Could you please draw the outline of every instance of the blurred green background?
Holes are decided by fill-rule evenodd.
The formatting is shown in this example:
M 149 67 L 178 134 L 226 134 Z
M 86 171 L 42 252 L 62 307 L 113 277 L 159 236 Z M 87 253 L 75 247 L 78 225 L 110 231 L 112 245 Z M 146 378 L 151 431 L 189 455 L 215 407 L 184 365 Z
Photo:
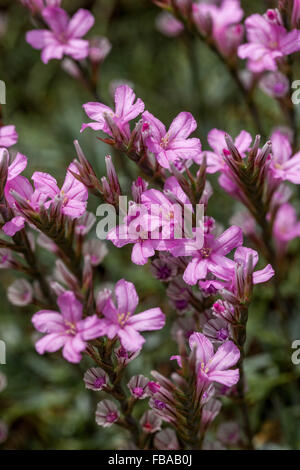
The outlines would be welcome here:
M 107 103 L 113 102 L 109 90 L 113 81 L 126 80 L 131 82 L 137 95 L 142 98 L 147 109 L 168 125 L 179 112 L 184 110 L 192 112 L 198 123 L 197 135 L 201 138 L 203 147 L 207 148 L 206 135 L 211 128 L 216 127 L 227 131 L 234 136 L 245 128 L 255 136 L 257 130 L 247 113 L 242 98 L 224 67 L 200 41 L 183 34 L 176 38 L 167 38 L 157 31 L 154 23 L 160 10 L 146 0 L 63 0 L 63 7 L 72 14 L 80 7 L 91 8 L 97 22 L 88 35 L 104 35 L 112 42 L 112 50 L 102 65 L 98 91 Z M 95 449 L 116 448 L 124 444 L 125 434 L 114 427 L 103 430 L 94 423 L 94 412 L 99 395 L 85 390 L 82 377 L 88 365 L 85 358 L 79 366 L 70 365 L 59 355 L 38 356 L 34 348 L 35 335 L 30 320 L 33 310 L 10 306 L 6 298 L 6 289 L 16 277 L 13 272 L 1 271 L 0 338 L 7 342 L 7 365 L 0 365 L 0 371 L 7 375 L 8 387 L 0 396 L 0 416 L 9 426 L 8 438 L 0 448 L 15 449 Z M 104 156 L 111 151 L 89 130 L 80 135 L 81 122 L 87 122 L 81 104 L 95 100 L 78 83 L 63 71 L 59 62 L 55 60 L 46 65 L 41 62 L 39 52 L 32 49 L 25 41 L 25 34 L 32 26 L 28 12 L 15 0 L 0 0 L 0 14 L 3 19 L 0 28 L 0 78 L 7 84 L 7 103 L 3 108 L 4 124 L 15 124 L 20 136 L 16 148 L 30 158 L 25 174 L 29 177 L 34 170 L 50 172 L 62 183 L 68 163 L 75 157 L 72 141 L 78 138 L 88 158 L 100 176 L 104 170 Z M 249 355 L 246 364 L 250 410 L 259 445 L 266 448 L 300 448 L 300 435 L 299 366 L 287 371 L 283 365 L 292 352 L 287 350 L 277 318 L 272 308 L 273 288 L 269 285 L 255 288 L 255 296 L 250 312 L 247 347 Z M 163 287 L 151 278 L 148 267 L 133 266 L 130 261 L 130 250 L 109 247 L 110 251 L 104 262 L 104 276 L 107 281 L 113 282 L 123 277 L 134 282 L 141 299 L 141 307 L 160 305 L 165 312 L 171 315 Z M 176 353 L 176 344 L 170 340 L 170 321 L 163 332 L 148 335 L 147 345 L 143 353 L 131 366 L 131 372 L 147 374 L 154 367 L 170 371 L 169 356 Z M 237 206 L 216 184 L 216 178 L 211 177 L 215 192 L 209 207 L 209 213 L 226 227 Z M 275 126 L 286 124 L 284 118 L 275 102 L 258 90 L 255 98 L 261 110 L 266 135 Z M 299 263 L 299 244 L 296 240 L 290 248 L 294 258 L 284 287 L 287 299 L 292 299 L 291 305 L 299 305 L 300 268 Z M 130 182 L 127 173 L 135 174 L 135 168 L 121 157 L 115 158 L 123 188 L 129 188 Z M 246 14 L 263 11 L 277 2 L 253 0 L 242 2 Z M 292 338 L 300 339 L 300 320 L 299 309 L 291 309 L 288 327 Z M 226 403 L 219 419 L 234 417 L 234 409 Z M 46 265 L 52 261 L 47 253 L 40 248 L 40 255 Z M 295 77 L 300 76 L 300 68 L 297 60 L 295 68 Z M 95 201 L 91 200 L 90 210 L 95 210 Z

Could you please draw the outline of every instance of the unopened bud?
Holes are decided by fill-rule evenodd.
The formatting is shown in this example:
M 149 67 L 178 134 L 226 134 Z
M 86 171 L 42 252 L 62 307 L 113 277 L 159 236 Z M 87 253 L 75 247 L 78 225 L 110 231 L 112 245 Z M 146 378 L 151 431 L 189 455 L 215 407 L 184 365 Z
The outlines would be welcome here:
M 118 177 L 110 155 L 105 156 L 105 161 L 107 173 L 107 177 L 110 187 L 112 191 L 116 196 L 120 196 L 122 193 L 121 194 L 121 189 Z

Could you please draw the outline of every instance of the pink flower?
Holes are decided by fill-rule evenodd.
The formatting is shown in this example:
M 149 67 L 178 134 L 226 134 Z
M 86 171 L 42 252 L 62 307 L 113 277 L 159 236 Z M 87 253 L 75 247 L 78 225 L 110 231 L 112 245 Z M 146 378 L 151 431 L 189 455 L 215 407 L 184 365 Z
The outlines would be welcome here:
M 259 259 L 258 254 L 255 250 L 245 247 L 239 247 L 236 251 L 234 256 L 234 260 L 239 266 L 243 266 L 246 274 L 248 261 L 250 256 L 252 256 L 252 265 L 254 269 L 257 264 Z M 274 276 L 275 272 L 271 265 L 269 263 L 265 268 L 260 270 L 254 271 L 252 276 L 253 284 L 257 284 L 261 283 L 266 282 Z
M 223 0 L 220 6 L 206 3 L 193 3 L 193 12 L 194 22 L 201 32 L 209 35 L 210 25 L 212 25 L 212 35 L 220 51 L 225 55 L 235 52 L 242 40 L 244 31 L 242 25 L 238 24 L 242 20 L 244 13 L 240 5 L 240 0 Z
M 26 35 L 26 40 L 34 49 L 42 50 L 41 59 L 46 64 L 52 59 L 62 59 L 65 54 L 76 60 L 81 60 L 87 57 L 89 52 L 89 41 L 81 39 L 90 29 L 94 23 L 94 17 L 88 10 L 80 9 L 74 15 L 71 20 L 66 11 L 58 7 L 53 6 L 42 9 L 42 15 L 45 22 L 49 26 L 50 30 L 37 30 L 29 31 Z
M 189 205 L 192 212 L 192 206 L 188 198 L 177 181 L 176 177 L 172 176 L 167 179 L 164 186 L 164 193 L 155 189 L 151 189 L 144 192 L 141 196 L 141 202 L 148 210 L 151 215 L 151 232 L 153 232 L 159 228 L 161 228 L 160 234 L 163 240 L 169 240 L 174 238 L 174 232 L 176 228 L 182 228 L 183 211 L 181 205 L 171 200 L 167 197 L 168 192 L 173 194 L 183 204 Z M 154 239 L 154 232 L 152 236 Z
M 240 357 L 240 352 L 236 345 L 231 341 L 227 341 L 221 345 L 214 354 L 214 350 L 213 343 L 200 333 L 193 333 L 189 339 L 189 344 L 191 349 L 195 348 L 198 371 L 198 381 L 207 385 L 213 382 L 219 383 L 228 387 L 235 385 L 239 379 L 239 369 L 229 369 L 233 366 L 236 365 Z
M 206 234 L 204 237 L 204 243 L 202 248 L 197 248 L 194 241 L 185 241 L 189 254 L 192 254 L 192 258 L 184 272 L 183 277 L 184 281 L 190 285 L 195 285 L 198 280 L 205 279 L 209 272 L 222 279 L 228 279 L 228 276 L 234 268 L 234 262 L 225 256 L 236 247 L 243 245 L 243 237 L 241 228 L 236 226 L 232 226 L 216 238 L 211 234 Z M 182 255 L 182 246 L 175 246 L 170 252 L 176 257 L 178 252 Z
M 284 203 L 279 209 L 276 215 L 274 223 L 273 230 L 274 236 L 279 245 L 284 247 L 287 243 L 295 238 L 300 236 L 300 221 L 298 221 L 296 211 L 289 203 Z
M 196 121 L 190 113 L 186 112 L 181 112 L 173 121 L 168 131 L 166 129 L 163 123 L 147 111 L 143 113 L 144 130 L 147 129 L 148 137 L 146 137 L 146 141 L 148 148 L 155 156 L 162 167 L 169 168 L 171 163 L 179 162 L 177 160 L 187 160 L 191 159 L 199 163 L 201 148 L 200 138 L 188 138 L 189 136 L 197 127 Z
M 119 248 L 129 244 L 133 244 L 133 247 L 131 257 L 132 262 L 138 265 L 143 265 L 147 263 L 149 258 L 155 255 L 155 250 L 159 248 L 161 241 L 157 239 L 151 239 L 151 217 L 148 213 L 147 207 L 144 205 L 132 203 L 129 207 L 128 215 L 125 218 L 123 224 L 115 228 L 111 229 L 107 236 L 107 240 L 110 240 L 115 246 Z
M 61 202 L 61 213 L 67 215 L 73 219 L 82 216 L 86 209 L 88 194 L 86 187 L 73 176 L 71 172 L 78 173 L 76 165 L 71 163 L 68 168 L 66 177 L 63 185 L 60 191 L 55 179 L 50 174 L 39 172 L 35 172 L 32 177 L 34 184 L 37 193 L 43 197 L 45 207 L 48 208 L 53 202 Z
M 160 308 L 153 308 L 134 315 L 134 312 L 138 304 L 139 300 L 136 290 L 133 284 L 122 279 L 115 285 L 115 294 L 117 301 L 117 307 L 111 298 L 108 299 L 104 308 L 103 313 L 105 318 L 100 320 L 102 330 L 102 334 L 108 335 L 108 338 L 112 339 L 118 336 L 123 347 L 129 351 L 136 351 L 141 348 L 145 340 L 138 331 L 151 331 L 161 329 L 165 323 L 165 317 Z
M 90 102 L 83 105 L 85 111 L 89 118 L 96 122 L 85 124 L 82 125 L 81 132 L 88 127 L 92 128 L 94 130 L 101 130 L 107 134 L 112 135 L 105 119 L 105 114 L 111 116 L 121 133 L 129 139 L 130 131 L 129 122 L 137 117 L 144 109 L 144 103 L 138 98 L 135 103 L 136 96 L 132 89 L 127 85 L 119 85 L 115 92 L 115 111 L 103 104 L 95 102 Z
M 238 54 L 241 59 L 248 59 L 248 68 L 255 73 L 259 73 L 265 70 L 269 70 L 273 71 L 277 70 L 277 60 L 300 50 L 300 31 L 295 29 L 289 32 L 281 25 L 276 22 L 275 23 L 266 17 L 262 16 L 258 14 L 254 14 L 247 18 L 245 22 L 247 34 L 248 43 L 238 47 Z
M 289 181 L 295 184 L 300 184 L 300 152 L 297 152 L 292 158 L 292 149 L 288 138 L 284 134 L 279 131 L 274 131 L 271 137 L 272 147 L 272 157 L 273 157 L 271 161 L 270 170 L 275 178 L 277 178 L 283 181 Z
M 97 315 L 89 316 L 82 320 L 83 312 L 82 304 L 76 298 L 72 291 L 66 291 L 58 297 L 57 303 L 61 312 L 46 310 L 42 310 L 36 313 L 32 318 L 33 325 L 40 333 L 46 333 L 46 335 L 36 343 L 36 349 L 39 354 L 43 354 L 46 352 L 55 352 L 63 347 L 63 357 L 70 362 L 77 363 L 81 361 L 81 353 L 86 349 L 87 341 L 97 338 L 102 335 L 102 327 Z
M 16 129 L 14 125 L 10 125 L 6 126 L 0 127 L 0 147 L 4 147 L 7 148 L 16 144 L 18 140 L 18 135 L 16 131 Z
M 207 164 L 207 173 L 215 173 L 219 171 L 226 172 L 228 168 L 224 160 L 223 155 L 224 149 L 227 149 L 227 145 L 225 139 L 226 132 L 218 129 L 212 129 L 209 133 L 207 139 L 210 146 L 213 150 L 213 152 L 209 151 L 205 151 L 201 154 L 203 158 L 206 154 Z M 243 130 L 235 139 L 234 144 L 243 158 L 246 156 L 246 152 L 250 149 L 252 139 L 251 135 L 247 132 Z

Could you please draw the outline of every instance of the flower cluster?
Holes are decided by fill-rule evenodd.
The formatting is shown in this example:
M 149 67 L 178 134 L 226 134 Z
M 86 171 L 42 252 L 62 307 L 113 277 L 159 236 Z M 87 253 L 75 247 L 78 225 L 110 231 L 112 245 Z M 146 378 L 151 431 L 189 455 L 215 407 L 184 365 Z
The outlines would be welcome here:
M 82 105 L 90 121 L 82 124 L 81 131 L 97 131 L 97 138 L 135 163 L 139 171 L 137 179 L 132 178 L 129 206 L 124 209 L 122 197 L 126 196 L 110 155 L 105 156 L 106 175 L 99 177 L 76 140 L 76 157 L 69 165 L 62 185 L 49 173 L 35 171 L 30 179 L 23 174 L 27 169 L 28 158 L 20 152 L 9 152 L 7 148 L 17 144 L 18 136 L 13 125 L 0 127 L 0 268 L 18 271 L 22 275 L 9 286 L 7 295 L 11 303 L 19 307 L 34 305 L 38 310 L 32 317 L 32 325 L 41 335 L 35 345 L 38 354 L 62 352 L 62 357 L 71 363 L 87 362 L 89 368 L 84 375 L 85 387 L 101 396 L 96 411 L 96 423 L 101 427 L 120 426 L 130 433 L 134 449 L 195 449 L 236 445 L 252 448 L 253 442 L 250 423 L 247 419 L 246 384 L 243 364 L 248 318 L 254 286 L 272 280 L 277 290 L 274 301 L 279 314 L 283 315 L 278 282 L 285 274 L 285 259 L 291 241 L 300 236 L 300 223 L 291 201 L 293 193 L 290 186 L 300 184 L 300 156 L 290 132 L 276 128 L 265 145 L 242 129 L 234 141 L 224 130 L 212 129 L 207 137 L 210 150 L 204 150 L 197 134 L 197 122 L 189 111 L 180 112 L 167 126 L 147 110 L 144 103 L 128 84 L 119 84 L 114 91 L 114 108 L 97 100 Z M 247 67 L 264 90 L 285 105 L 283 99 L 289 86 L 286 57 L 300 49 L 299 1 L 284 16 L 282 10 L 268 10 L 265 15 L 254 14 L 245 20 L 247 43 L 242 44 L 244 35 L 243 12 L 239 0 L 193 2 L 189 0 L 154 0 L 165 11 L 157 22 L 158 29 L 172 37 L 189 29 L 203 39 L 226 63 L 245 95 L 247 104 L 254 109 L 236 68 L 237 58 L 248 59 Z M 63 67 L 82 81 L 96 98 L 99 65 L 111 48 L 106 38 L 83 39 L 95 22 L 90 11 L 79 9 L 72 18 L 61 7 L 61 0 L 23 0 L 23 4 L 42 28 L 27 32 L 26 41 L 40 51 L 43 63 L 69 56 Z M 115 250 L 132 244 L 131 262 L 139 267 L 149 263 L 152 275 L 165 291 L 166 302 L 141 300 L 141 304 L 134 284 L 124 279 L 108 284 L 103 283 L 101 264 L 111 248 L 110 260 Z M 160 331 L 168 324 L 175 353 L 165 367 L 152 371 L 152 380 L 141 374 L 132 375 L 131 362 L 155 343 Z M 243 208 L 240 213 L 235 213 L 227 227 L 221 226 L 211 214 L 210 205 L 213 190 L 208 178 L 217 172 L 221 188 Z M 109 226 L 105 242 L 91 236 L 96 217 L 89 211 L 89 193 L 119 214 L 119 225 Z M 220 411 L 224 396 L 241 406 L 244 419 L 244 436 L 235 422 L 222 423 L 217 433 L 218 440 L 212 445 L 206 432 Z M 44 266 L 39 259 L 39 248 L 48 251 L 51 266 Z M 149 407 L 138 417 L 138 400 L 149 400 Z M 0 443 L 6 436 L 6 426 L 0 422 Z M 0 376 L 0 391 L 5 387 L 5 379 Z

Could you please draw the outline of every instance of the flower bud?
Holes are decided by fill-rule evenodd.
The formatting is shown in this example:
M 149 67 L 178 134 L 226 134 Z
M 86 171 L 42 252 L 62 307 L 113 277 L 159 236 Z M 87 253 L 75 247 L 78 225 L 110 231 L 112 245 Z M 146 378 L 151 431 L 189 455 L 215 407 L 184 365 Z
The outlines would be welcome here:
M 96 413 L 96 423 L 101 426 L 104 427 L 109 427 L 115 422 L 119 419 L 120 415 L 119 411 L 117 407 L 113 401 L 109 400 L 102 400 L 102 401 L 98 403 Z
M 147 410 L 143 415 L 140 420 L 140 424 L 142 428 L 143 431 L 148 434 L 155 433 L 160 430 L 162 421 L 152 410 Z
M 7 150 L 8 149 L 3 148 L 1 149 L 0 150 L 0 199 L 2 199 L 3 198 L 4 190 L 6 183 L 8 174 L 9 158 L 9 154 Z
M 31 284 L 27 280 L 23 279 L 18 279 L 12 283 L 9 287 L 7 292 L 7 296 L 10 302 L 14 305 L 22 307 L 32 303 L 33 291 Z
M 93 64 L 98 64 L 104 61 L 104 60 L 110 52 L 112 47 L 112 46 L 109 40 L 105 37 L 95 37 L 90 40 L 89 57 L 89 58 Z
M 100 391 L 107 385 L 108 381 L 108 377 L 104 370 L 102 368 L 96 367 L 98 368 L 92 368 L 88 369 L 84 375 L 84 380 L 86 388 L 95 391 Z

